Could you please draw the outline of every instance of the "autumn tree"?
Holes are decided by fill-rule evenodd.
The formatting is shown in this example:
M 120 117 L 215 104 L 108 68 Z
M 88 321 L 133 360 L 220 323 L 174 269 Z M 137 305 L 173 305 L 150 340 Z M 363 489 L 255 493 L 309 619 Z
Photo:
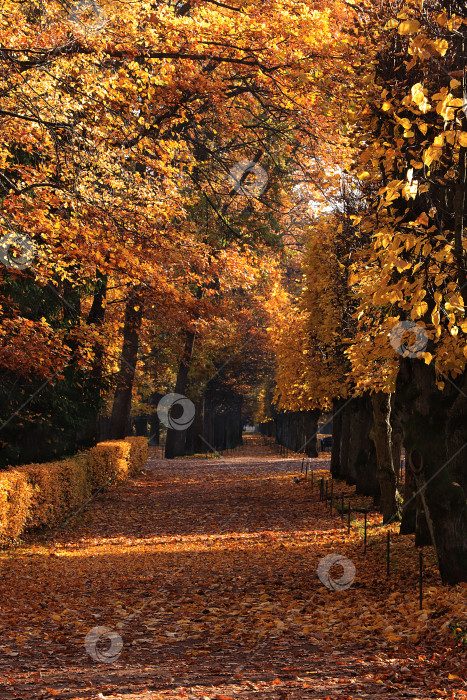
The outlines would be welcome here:
M 371 381 L 363 365 L 379 362 L 385 369 L 381 378 L 386 388 L 396 386 L 396 404 L 403 428 L 407 460 L 412 476 L 412 493 L 406 494 L 405 519 L 417 502 L 417 520 L 423 514 L 428 532 L 436 550 L 444 582 L 467 580 L 466 555 L 467 540 L 466 477 L 463 451 L 467 443 L 462 418 L 465 412 L 465 249 L 463 230 L 465 211 L 465 122 L 463 88 L 462 46 L 465 22 L 452 5 L 433 2 L 423 5 L 407 2 L 396 9 L 384 5 L 372 16 L 379 29 L 373 72 L 367 72 L 367 103 L 360 123 L 362 150 L 358 177 L 374 186 L 373 208 L 365 212 L 360 225 L 373 241 L 357 272 L 360 297 L 360 335 L 349 353 L 354 367 L 363 382 Z
M 123 305 L 132 312 L 132 290 L 146 284 L 144 310 L 153 308 L 160 287 L 177 296 L 168 270 L 177 265 L 183 250 L 195 270 L 210 247 L 187 223 L 195 191 L 230 235 L 247 242 L 270 235 L 264 213 L 267 202 L 246 212 L 241 198 L 228 196 L 221 201 L 231 170 L 240 159 L 266 164 L 271 194 L 281 186 L 268 159 L 271 142 L 281 142 L 285 159 L 292 159 L 326 124 L 317 122 L 309 107 L 327 112 L 318 85 L 324 81 L 324 71 L 334 51 L 341 60 L 346 50 L 337 26 L 346 9 L 337 3 L 332 13 L 323 5 L 311 3 L 305 13 L 287 0 L 273 3 L 266 14 L 261 3 L 250 4 L 247 12 L 239 6 L 207 2 L 178 4 L 137 2 L 132 5 L 85 3 L 69 8 L 54 0 L 36 5 L 7 0 L 2 6 L 1 105 L 2 208 L 4 244 L 10 250 L 9 235 L 29 237 L 35 247 L 34 278 L 38 286 L 52 285 L 62 298 L 65 282 L 80 303 L 73 303 L 78 340 L 65 346 L 46 316 L 40 320 L 6 312 L 4 335 L 14 341 L 4 359 L 7 367 L 19 366 L 32 373 L 21 349 L 33 335 L 36 354 L 42 358 L 38 377 L 50 378 L 59 356 L 62 364 L 76 356 L 83 369 L 103 381 L 111 368 L 121 410 L 119 435 L 127 414 L 131 380 L 125 355 L 130 345 L 115 330 L 124 320 Z M 114 299 L 108 290 L 116 287 L 129 291 L 121 300 Z M 123 349 L 121 367 L 114 359 Z M 317 87 L 310 99 L 309 81 Z

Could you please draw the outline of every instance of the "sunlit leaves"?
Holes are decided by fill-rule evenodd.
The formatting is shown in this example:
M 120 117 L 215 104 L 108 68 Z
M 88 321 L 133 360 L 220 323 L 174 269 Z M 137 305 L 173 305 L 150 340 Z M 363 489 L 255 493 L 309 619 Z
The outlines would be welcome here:
M 399 34 L 403 35 L 403 36 L 415 34 L 419 30 L 420 26 L 420 22 L 417 20 L 405 20 L 399 24 L 398 30 Z M 390 28 L 392 27 L 387 27 Z

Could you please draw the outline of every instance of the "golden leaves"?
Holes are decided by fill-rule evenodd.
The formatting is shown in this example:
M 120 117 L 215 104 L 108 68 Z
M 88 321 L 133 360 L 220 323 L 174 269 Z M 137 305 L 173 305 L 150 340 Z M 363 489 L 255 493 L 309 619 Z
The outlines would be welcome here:
M 426 97 L 425 91 L 421 83 L 416 83 L 418 84 L 413 85 L 411 89 L 412 100 L 417 106 L 422 113 L 426 113 L 432 108 L 428 101 Z
M 358 226 L 372 241 L 360 254 L 361 264 L 355 264 L 351 275 L 352 291 L 360 301 L 354 317 L 359 324 L 355 339 L 350 339 L 347 353 L 352 365 L 352 381 L 356 380 L 359 388 L 371 388 L 376 380 L 370 375 L 375 363 L 390 362 L 390 357 L 380 336 L 389 316 L 428 320 L 427 331 L 436 348 L 423 357 L 427 364 L 437 363 L 449 372 L 460 372 L 466 366 L 465 339 L 467 328 L 462 300 L 456 297 L 459 284 L 458 263 L 454 249 L 452 200 L 441 210 L 439 186 L 452 197 L 458 179 L 459 148 L 467 148 L 467 131 L 460 129 L 465 105 L 461 93 L 461 71 L 451 71 L 447 76 L 433 69 L 434 62 L 446 56 L 446 67 L 454 65 L 453 37 L 459 19 L 441 13 L 437 19 L 445 29 L 441 34 L 432 26 L 435 18 L 411 13 L 419 11 L 403 6 L 397 16 L 389 10 L 381 23 L 384 29 L 393 32 L 391 36 L 379 35 L 376 60 L 368 72 L 369 76 L 380 60 L 374 95 L 365 100 L 363 114 L 357 124 L 360 142 L 365 144 L 356 171 L 365 173 L 365 192 L 377 191 L 373 198 L 374 208 L 368 206 Z M 398 42 L 398 54 L 394 52 L 394 32 L 404 39 Z M 391 381 L 389 371 L 385 380 Z
M 428 304 L 424 301 L 420 301 L 413 304 L 410 316 L 412 320 L 416 320 L 423 317 L 428 310 Z
M 422 158 L 423 163 L 427 166 L 430 166 L 434 161 L 438 161 L 440 159 L 442 152 L 442 146 L 435 143 L 423 151 Z M 435 140 L 439 138 L 437 136 Z
M 434 49 L 440 56 L 444 56 L 445 55 L 447 51 L 449 46 L 448 42 L 444 39 L 437 39 L 433 41 L 432 40 L 431 45 Z
M 436 112 L 442 116 L 447 121 L 451 121 L 457 116 L 457 112 L 464 104 L 464 100 L 460 98 L 454 98 L 452 94 L 444 89 L 439 93 L 433 95 L 433 99 L 438 100 L 438 103 L 436 107 Z
M 424 226 L 428 226 L 429 222 L 428 215 L 424 212 L 422 212 L 415 221 L 415 224 L 418 225 Z
M 404 130 L 408 130 L 412 127 L 410 120 L 407 118 L 400 118 L 396 115 L 395 114 L 395 118 L 398 123 L 402 126 Z
M 406 36 L 414 34 L 419 30 L 420 26 L 420 22 L 417 20 L 406 20 L 401 22 L 398 29 L 398 33 L 403 36 Z

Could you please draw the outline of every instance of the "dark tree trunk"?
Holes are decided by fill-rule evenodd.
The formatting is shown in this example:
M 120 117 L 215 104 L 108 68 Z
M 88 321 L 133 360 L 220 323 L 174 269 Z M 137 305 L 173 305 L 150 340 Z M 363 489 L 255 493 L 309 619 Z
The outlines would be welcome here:
M 96 443 L 100 438 L 100 433 L 99 416 L 101 404 L 101 389 L 103 376 L 104 347 L 101 342 L 96 341 L 93 348 L 94 352 L 90 374 L 90 379 L 95 396 L 93 401 L 94 409 L 86 431 L 88 444 Z M 104 303 L 107 292 L 107 276 L 98 274 L 91 307 L 87 320 L 87 325 L 92 325 L 101 328 L 105 320 L 105 307 Z
M 414 476 L 409 467 L 406 458 L 404 489 L 402 515 L 401 520 L 400 533 L 404 535 L 415 533 L 416 529 L 416 510 L 415 489 L 416 491 Z
M 157 412 L 157 407 L 159 402 L 163 395 L 157 392 L 153 392 L 150 398 L 149 403 L 153 408 L 149 415 L 148 419 L 149 427 L 149 440 L 148 444 L 151 446 L 158 446 L 160 443 L 160 421 L 159 416 Z
M 123 345 L 119 370 L 113 404 L 109 432 L 110 439 L 122 439 L 128 434 L 130 423 L 130 416 L 133 384 L 134 380 L 137 360 L 139 339 L 143 313 L 141 300 L 136 292 L 131 295 L 126 304 L 123 334 Z
M 186 390 L 187 381 L 190 368 L 195 338 L 195 332 L 189 331 L 186 335 L 185 345 L 179 367 L 174 393 L 184 395 Z M 171 459 L 177 456 L 182 456 L 185 454 L 186 430 L 180 430 L 168 428 L 165 449 L 165 457 Z
M 349 407 L 351 411 L 351 427 L 349 451 L 349 473 L 355 480 L 357 493 L 373 497 L 379 504 L 380 496 L 380 491 L 376 473 L 376 455 L 374 445 L 370 437 L 370 432 L 372 424 L 372 410 L 369 394 L 354 398 Z
M 426 546 L 432 544 L 432 540 L 426 520 L 421 499 L 417 492 L 414 474 L 409 467 L 407 454 L 406 452 L 404 490 L 400 533 L 404 535 L 415 534 L 415 546 Z M 404 376 L 404 364 L 401 367 L 396 385 L 396 390 L 392 407 L 391 421 L 397 423 L 402 433 L 402 440 L 404 443 L 404 427 L 409 419 L 412 399 L 412 390 L 408 389 L 409 384 L 409 378 Z
M 345 480 L 348 484 L 352 485 L 356 482 L 351 477 L 348 470 L 350 439 L 351 417 L 350 413 L 351 409 L 351 401 L 341 410 L 342 421 L 341 428 L 340 457 L 339 478 Z
M 303 413 L 303 442 L 299 449 L 307 454 L 308 457 L 318 457 L 317 444 L 318 422 L 321 414 L 321 410 L 315 409 L 317 410 L 310 410 Z
M 407 456 L 408 467 L 412 469 L 416 490 L 437 555 L 442 582 L 453 584 L 467 580 L 467 516 L 466 493 L 462 484 L 456 480 L 459 473 L 464 473 L 461 464 L 467 460 L 467 426 L 464 420 L 467 410 L 466 390 L 466 373 L 457 380 L 457 388 L 447 382 L 442 392 L 436 386 L 434 369 L 421 360 L 404 358 L 401 363 L 398 379 L 399 390 L 405 394 L 407 408 L 404 429 L 404 440 Z
M 361 457 L 361 452 L 364 450 L 368 451 L 369 433 L 369 427 L 364 415 L 364 401 L 363 397 L 355 397 L 349 405 L 349 429 L 348 452 L 346 472 L 346 478 L 349 483 L 356 484 L 358 489 L 357 464 Z
M 149 444 L 153 446 L 159 446 L 160 442 L 160 423 L 158 414 L 155 412 L 150 415 L 149 422 Z
M 340 478 L 340 452 L 342 433 L 342 411 L 343 401 L 339 399 L 333 399 L 333 436 L 331 456 L 331 471 L 333 478 Z
M 371 395 L 371 400 L 373 416 L 373 423 L 371 431 L 371 436 L 375 445 L 377 464 L 377 478 L 379 483 L 381 496 L 381 508 L 383 516 L 383 522 L 389 522 L 399 516 L 397 493 L 397 482 L 393 464 L 391 433 L 392 432 L 390 419 L 391 411 L 391 395 L 386 393 L 378 392 Z
M 403 430 L 399 418 L 395 409 L 396 403 L 395 398 L 395 394 L 391 394 L 391 412 L 390 416 L 391 426 L 391 439 L 392 451 L 393 465 L 396 476 L 397 486 L 399 489 L 399 480 L 401 469 L 401 459 L 403 436 Z

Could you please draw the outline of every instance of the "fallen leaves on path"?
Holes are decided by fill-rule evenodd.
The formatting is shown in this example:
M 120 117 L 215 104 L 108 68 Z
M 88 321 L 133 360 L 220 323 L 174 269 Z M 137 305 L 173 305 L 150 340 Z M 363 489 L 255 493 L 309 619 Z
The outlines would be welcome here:
M 382 694 L 397 698 L 466 698 L 466 650 L 455 642 L 453 629 L 466 629 L 467 586 L 441 587 L 432 555 L 425 551 L 423 611 L 418 609 L 418 556 L 411 537 L 401 537 L 391 525 L 391 574 L 386 576 L 386 531 L 378 513 L 370 513 L 367 552 L 363 553 L 363 515 L 355 512 L 349 535 L 346 521 L 319 501 L 315 478 L 329 477 L 326 458 L 314 460 L 314 489 L 309 480 L 295 483 L 293 477 L 299 475 L 301 460 L 280 458 L 271 447 L 257 445 L 253 437 L 248 448 L 220 459 L 150 460 L 143 474 L 98 496 L 89 510 L 54 541 L 32 539 L 21 548 L 1 553 L 3 610 L 0 619 L 0 690 L 2 698 L 140 698 L 202 698 L 209 700 L 260 698 L 380 698 Z M 355 578 L 346 590 L 330 590 L 317 577 L 317 565 L 333 552 L 350 560 L 355 567 Z M 344 492 L 346 501 L 361 505 L 350 487 L 334 483 L 334 494 Z M 95 629 L 100 640 L 88 635 Z

